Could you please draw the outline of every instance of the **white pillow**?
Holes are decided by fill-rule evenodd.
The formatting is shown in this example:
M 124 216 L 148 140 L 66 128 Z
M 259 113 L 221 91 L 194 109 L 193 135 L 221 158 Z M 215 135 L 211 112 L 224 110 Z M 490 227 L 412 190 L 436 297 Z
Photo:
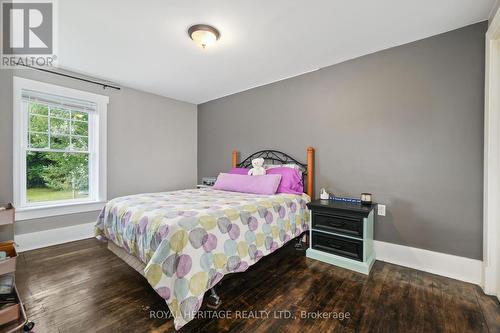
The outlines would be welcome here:
M 296 164 L 291 163 L 289 164 L 264 164 L 264 168 L 266 169 L 270 169 L 280 167 L 285 167 L 295 169 L 302 175 L 302 167 Z

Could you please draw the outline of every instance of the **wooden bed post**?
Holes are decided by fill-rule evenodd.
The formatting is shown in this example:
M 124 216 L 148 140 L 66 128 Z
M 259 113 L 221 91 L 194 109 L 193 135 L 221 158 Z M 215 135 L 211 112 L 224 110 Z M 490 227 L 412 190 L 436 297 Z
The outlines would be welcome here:
M 314 200 L 314 183 L 314 155 L 315 151 L 313 147 L 308 147 L 307 150 L 307 194 L 310 196 L 311 200 Z
M 232 155 L 232 168 L 236 168 L 237 167 L 238 159 L 238 152 L 235 148 L 235 150 L 233 150 Z

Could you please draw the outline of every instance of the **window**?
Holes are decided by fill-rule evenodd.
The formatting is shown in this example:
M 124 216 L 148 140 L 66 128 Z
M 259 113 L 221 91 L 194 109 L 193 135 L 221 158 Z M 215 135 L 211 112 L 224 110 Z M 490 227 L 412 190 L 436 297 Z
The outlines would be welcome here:
M 108 97 L 53 85 L 15 77 L 14 82 L 14 202 L 18 211 L 16 219 L 25 219 L 64 214 L 100 209 L 106 199 L 106 170 L 105 166 L 106 112 Z

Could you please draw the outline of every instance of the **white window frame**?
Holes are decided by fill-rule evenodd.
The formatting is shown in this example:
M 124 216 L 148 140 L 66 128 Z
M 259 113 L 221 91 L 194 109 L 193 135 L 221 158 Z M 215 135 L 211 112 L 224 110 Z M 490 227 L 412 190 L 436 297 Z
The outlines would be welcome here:
M 13 83 L 13 189 L 13 199 L 16 210 L 16 220 L 24 220 L 99 210 L 103 207 L 107 199 L 107 157 L 106 152 L 107 142 L 107 107 L 110 97 L 101 95 L 13 76 Z M 26 158 L 28 119 L 26 110 L 23 110 L 22 95 L 22 90 L 30 90 L 38 92 L 93 102 L 97 105 L 96 112 L 89 113 L 89 161 L 93 161 L 89 165 L 89 199 L 64 200 L 38 203 L 26 203 Z
M 500 211 L 499 207 L 500 193 L 500 99 L 498 92 L 500 85 L 500 10 L 497 10 L 486 33 L 485 106 L 484 129 L 485 133 L 484 142 L 484 176 L 483 213 L 483 273 L 482 286 L 486 294 L 493 295 L 500 299 Z

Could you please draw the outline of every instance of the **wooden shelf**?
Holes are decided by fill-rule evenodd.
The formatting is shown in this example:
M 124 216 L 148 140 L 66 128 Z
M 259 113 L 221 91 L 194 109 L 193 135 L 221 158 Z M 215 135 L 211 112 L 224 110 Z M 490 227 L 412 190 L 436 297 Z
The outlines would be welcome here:
M 29 331 L 33 328 L 34 324 L 28 321 L 23 304 L 16 287 L 14 283 L 14 287 L 16 294 L 17 302 L 18 303 L 0 310 L 0 332 L 6 332 L 11 333 L 18 332 L 22 329 L 25 331 Z M 6 241 L 0 241 L 0 251 L 5 251 L 8 257 L 4 260 L 0 260 L 0 275 L 11 273 L 15 274 L 16 269 L 17 253 L 14 243 L 14 233 L 12 228 L 10 239 Z M 15 209 L 11 203 L 0 204 L 0 227 L 14 224 L 15 220 Z

